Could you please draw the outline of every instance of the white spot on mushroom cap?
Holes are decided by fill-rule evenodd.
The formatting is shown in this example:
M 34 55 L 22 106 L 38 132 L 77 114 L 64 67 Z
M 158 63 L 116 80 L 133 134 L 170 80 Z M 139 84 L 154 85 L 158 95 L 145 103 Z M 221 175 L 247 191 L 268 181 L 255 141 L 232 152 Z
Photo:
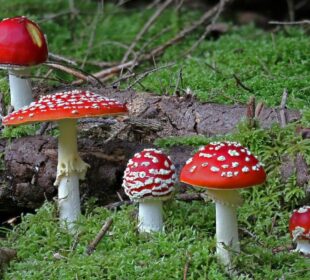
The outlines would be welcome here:
M 309 211 L 310 211 L 310 206 L 302 206 L 304 207 L 300 207 L 299 209 L 293 211 L 296 212 L 301 213 L 305 213 Z
M 237 162 L 232 162 L 232 167 L 235 168 L 239 166 L 239 163 Z
M 221 170 L 217 167 L 213 166 L 212 165 L 210 169 L 212 172 L 217 172 Z
M 200 157 L 212 158 L 212 155 L 208 153 L 204 153 L 201 152 L 198 154 L 199 156 Z
M 218 159 L 216 160 L 221 161 L 225 161 L 226 160 L 225 156 L 220 156 L 216 158 Z
M 231 156 L 239 156 L 240 155 L 237 150 L 228 150 L 228 154 Z
M 197 167 L 198 166 L 193 165 L 190 169 L 189 172 L 192 173 L 194 172 Z
M 244 173 L 246 173 L 250 171 L 249 167 L 245 166 L 244 166 L 241 171 Z
M 186 162 L 186 165 L 190 164 L 192 162 L 193 158 L 189 158 Z

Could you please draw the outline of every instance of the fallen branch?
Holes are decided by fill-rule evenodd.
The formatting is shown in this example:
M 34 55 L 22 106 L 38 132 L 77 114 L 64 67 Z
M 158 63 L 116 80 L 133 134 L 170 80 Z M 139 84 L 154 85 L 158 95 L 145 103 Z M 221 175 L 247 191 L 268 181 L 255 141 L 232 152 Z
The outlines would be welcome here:
M 303 20 L 299 21 L 271 21 L 267 22 L 270 24 L 277 25 L 303 25 L 310 24 L 310 20 Z
M 52 61 L 58 62 L 62 62 L 76 66 L 77 64 L 76 62 L 71 59 L 65 57 L 60 55 L 49 52 L 48 55 L 49 60 Z
M 194 31 L 200 26 L 209 20 L 217 13 L 220 8 L 221 10 L 221 4 L 218 4 L 206 12 L 196 21 L 191 25 L 187 27 L 182 30 L 174 37 L 167 41 L 163 44 L 155 48 L 148 53 L 140 56 L 140 57 L 118 65 L 107 69 L 105 69 L 93 74 L 93 76 L 99 79 L 102 79 L 120 72 L 124 70 L 123 69 L 132 67 L 137 65 L 141 62 L 151 60 L 155 57 L 162 55 L 166 49 L 174 45 L 179 42 L 187 36 Z M 78 85 L 82 84 L 86 80 L 81 78 L 80 80 L 73 82 L 74 85 Z M 233 0 L 224 0 L 225 5 Z
M 171 67 L 175 65 L 175 63 L 171 63 L 166 65 L 165 65 L 155 68 L 154 68 L 139 75 L 139 76 L 134 82 L 129 85 L 126 89 L 127 90 L 131 89 L 132 87 L 146 77 L 150 74 L 156 72 L 165 68 Z
M 123 70 L 122 69 L 128 68 L 137 63 L 135 60 L 131 60 L 131 61 L 121 64 L 117 65 L 107 69 L 105 69 L 92 75 L 94 77 L 98 79 L 102 79 L 119 72 Z M 82 77 L 81 79 L 73 82 L 72 84 L 75 85 L 79 85 L 86 81 Z
M 95 250 L 97 246 L 101 240 L 107 232 L 112 224 L 113 223 L 113 219 L 111 218 L 109 218 L 102 227 L 98 233 L 95 238 L 88 246 L 86 250 L 87 255 L 91 255 Z
M 56 69 L 63 71 L 76 77 L 86 82 L 90 82 L 93 85 L 98 85 L 98 84 L 102 85 L 102 83 L 94 76 L 90 74 L 88 74 L 83 71 L 79 69 L 73 68 L 59 63 L 53 62 L 46 62 L 45 64 L 50 67 Z
M 183 280 L 187 280 L 187 276 L 188 272 L 191 259 L 191 254 L 187 254 L 186 261 L 184 266 L 183 275 Z

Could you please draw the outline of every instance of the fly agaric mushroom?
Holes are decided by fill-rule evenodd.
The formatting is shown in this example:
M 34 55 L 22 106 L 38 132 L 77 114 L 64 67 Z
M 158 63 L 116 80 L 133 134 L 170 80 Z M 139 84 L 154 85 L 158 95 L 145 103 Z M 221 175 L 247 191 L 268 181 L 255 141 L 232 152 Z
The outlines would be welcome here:
M 191 158 L 187 161 L 180 174 L 180 181 L 197 187 L 206 188 L 206 193 L 216 202 L 216 225 L 217 253 L 221 261 L 226 265 L 230 265 L 230 253 L 224 248 L 228 246 L 234 251 L 239 252 L 240 248 L 238 234 L 238 230 L 236 208 L 242 204 L 242 199 L 237 189 L 245 188 L 263 183 L 266 177 L 263 167 L 247 148 L 241 146 L 241 144 L 234 142 L 214 142 L 203 147 Z
M 171 198 L 174 189 L 173 187 L 176 179 L 175 168 L 171 161 L 170 157 L 158 150 L 154 149 L 145 149 L 141 152 L 135 154 L 133 158 L 129 160 L 124 175 L 123 185 L 125 192 L 130 198 L 131 200 L 139 202 L 139 225 L 138 227 L 140 232 L 159 232 L 163 230 L 162 203 L 165 200 Z
M 60 218 L 61 221 L 66 221 L 71 229 L 72 222 L 76 221 L 80 213 L 79 179 L 84 179 L 87 170 L 89 165 L 80 158 L 77 148 L 77 138 L 76 123 L 78 118 L 118 115 L 128 113 L 126 105 L 112 99 L 108 99 L 104 97 L 89 91 L 74 90 L 66 92 L 43 96 L 37 101 L 10 114 L 2 119 L 5 126 L 16 125 L 47 121 L 58 121 L 59 130 L 58 147 L 58 155 L 57 176 L 54 184 L 59 187 L 58 191 Z
M 11 103 L 15 110 L 17 110 L 31 103 L 33 99 L 32 94 L 32 90 L 30 80 L 20 77 L 28 73 L 27 68 L 45 62 L 48 56 L 47 44 L 44 35 L 37 24 L 23 16 L 5 19 L 0 22 L 0 68 L 9 70 L 9 78 L 11 98 Z
M 294 210 L 289 222 L 289 230 L 293 239 L 293 241 L 296 241 L 297 245 L 296 250 L 305 254 L 310 254 L 310 206 L 304 206 L 296 210 Z

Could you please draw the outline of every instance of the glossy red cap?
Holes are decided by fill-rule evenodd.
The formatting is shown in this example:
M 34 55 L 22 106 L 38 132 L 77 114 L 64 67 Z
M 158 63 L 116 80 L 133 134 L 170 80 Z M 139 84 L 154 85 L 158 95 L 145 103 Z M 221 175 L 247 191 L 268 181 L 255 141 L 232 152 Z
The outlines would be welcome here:
M 37 101 L 31 103 L 31 104 L 11 113 L 2 119 L 2 123 L 7 126 L 24 124 L 36 122 L 51 121 L 66 119 L 74 119 L 90 117 L 94 117 L 125 114 L 128 113 L 127 106 L 113 99 L 109 99 L 100 95 L 88 91 L 76 90 L 70 91 L 43 96 Z
M 299 239 L 310 240 L 310 206 L 304 206 L 296 210 L 294 210 L 289 222 L 289 229 L 291 236 L 295 239 Z
M 235 189 L 244 188 L 263 183 L 267 177 L 262 166 L 256 158 L 248 149 L 235 142 L 214 142 L 202 148 L 191 158 L 187 161 L 180 174 L 180 181 L 195 186 L 210 189 Z
M 44 35 L 37 24 L 25 17 L 15 17 L 2 20 L 0 23 L 0 68 L 21 67 L 36 65 L 44 62 L 47 60 L 48 54 L 47 44 Z
M 135 154 L 133 158 L 129 160 L 127 167 L 124 173 L 123 186 L 126 194 L 133 200 L 157 198 L 161 199 L 170 197 L 173 191 L 173 187 L 176 179 L 175 168 L 169 157 L 159 150 L 153 149 L 144 149 L 143 151 Z

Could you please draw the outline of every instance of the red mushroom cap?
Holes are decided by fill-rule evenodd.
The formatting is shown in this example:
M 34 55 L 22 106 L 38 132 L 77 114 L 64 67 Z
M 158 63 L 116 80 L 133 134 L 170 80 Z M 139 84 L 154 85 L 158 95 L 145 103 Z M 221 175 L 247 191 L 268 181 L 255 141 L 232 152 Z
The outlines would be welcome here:
M 187 161 L 180 174 L 180 181 L 194 186 L 207 188 L 210 189 L 235 189 L 244 188 L 263 183 L 267 177 L 262 166 L 256 158 L 248 149 L 235 142 L 215 142 L 202 147 L 194 156 Z
M 129 160 L 124 175 L 123 186 L 126 194 L 133 200 L 157 198 L 162 199 L 169 198 L 173 191 L 173 187 L 176 179 L 175 168 L 168 156 L 158 150 L 152 149 L 145 149 L 141 152 L 135 154 L 133 158 Z
M 37 101 L 33 102 L 28 106 L 26 106 L 4 117 L 2 121 L 3 125 L 17 125 L 31 123 L 35 122 L 52 121 L 66 119 L 75 119 L 89 117 L 93 117 L 124 114 L 128 112 L 126 105 L 119 102 L 113 99 L 107 99 L 107 98 L 89 91 L 74 90 L 66 92 L 43 96 Z
M 289 230 L 291 234 L 291 236 L 295 239 L 299 239 L 310 240 L 310 206 L 304 206 L 296 210 L 294 210 L 289 222 Z
M 0 64 L 2 68 L 18 67 L 23 66 L 30 66 L 46 62 L 48 54 L 47 45 L 44 35 L 37 24 L 25 17 L 15 17 L 2 20 L 0 23 Z

